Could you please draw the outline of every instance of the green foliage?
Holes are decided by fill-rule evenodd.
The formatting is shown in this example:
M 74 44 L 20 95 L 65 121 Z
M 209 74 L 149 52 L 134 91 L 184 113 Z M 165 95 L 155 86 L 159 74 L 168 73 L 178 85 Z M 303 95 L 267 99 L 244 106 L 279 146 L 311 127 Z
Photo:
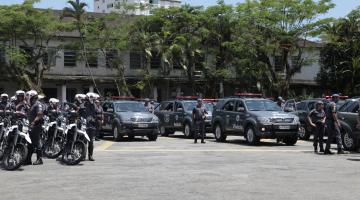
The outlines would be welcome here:
M 327 42 L 326 46 L 321 50 L 321 58 L 322 64 L 320 72 L 317 79 L 321 86 L 330 90 L 333 92 L 340 92 L 349 95 L 353 95 L 360 94 L 360 21 L 360 8 L 357 8 L 348 15 L 347 17 L 339 19 L 334 22 L 323 27 L 325 32 L 322 36 Z
M 41 91 L 42 77 L 45 71 L 49 70 L 53 63 L 51 62 L 44 63 L 44 57 L 47 56 L 50 48 L 49 43 L 56 38 L 57 33 L 64 28 L 61 23 L 57 20 L 55 18 L 49 10 L 41 10 L 33 8 L 33 4 L 40 1 L 28 0 L 22 4 L 9 6 L 0 6 L 0 44 L 1 42 L 9 59 L 9 63 L 4 63 L 0 70 L 5 77 L 16 81 L 25 88 L 32 88 Z M 50 47 L 53 49 L 58 47 Z

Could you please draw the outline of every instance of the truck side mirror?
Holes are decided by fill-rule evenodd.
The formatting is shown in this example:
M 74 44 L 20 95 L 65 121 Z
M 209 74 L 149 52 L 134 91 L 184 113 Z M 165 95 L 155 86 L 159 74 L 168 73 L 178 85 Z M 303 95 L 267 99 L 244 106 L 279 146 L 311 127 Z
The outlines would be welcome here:
M 177 112 L 182 112 L 183 110 L 183 108 L 177 108 Z

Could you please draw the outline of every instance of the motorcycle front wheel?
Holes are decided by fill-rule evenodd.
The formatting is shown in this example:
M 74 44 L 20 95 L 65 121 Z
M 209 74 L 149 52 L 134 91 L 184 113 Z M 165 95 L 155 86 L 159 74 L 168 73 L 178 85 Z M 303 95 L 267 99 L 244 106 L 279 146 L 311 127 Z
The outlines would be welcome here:
M 58 137 L 57 137 L 52 145 L 50 144 L 45 144 L 43 152 L 46 157 L 52 159 L 54 159 L 60 156 L 61 152 L 63 151 L 62 138 Z
M 68 165 L 76 165 L 80 163 L 84 158 L 84 153 L 86 150 L 85 144 L 82 142 L 78 141 L 74 143 L 74 145 L 72 151 L 71 151 L 69 147 L 65 147 L 64 153 L 62 159 L 63 162 Z
M 4 169 L 9 170 L 15 170 L 19 168 L 22 164 L 26 157 L 28 153 L 28 151 L 27 147 L 23 144 L 19 143 L 18 145 L 17 143 L 12 154 L 10 151 L 5 151 L 3 158 L 3 165 Z

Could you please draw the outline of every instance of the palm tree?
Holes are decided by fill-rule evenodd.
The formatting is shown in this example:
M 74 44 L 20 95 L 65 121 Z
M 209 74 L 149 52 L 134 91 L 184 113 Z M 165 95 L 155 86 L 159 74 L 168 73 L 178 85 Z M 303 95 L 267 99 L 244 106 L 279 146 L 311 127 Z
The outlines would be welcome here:
M 80 41 L 82 51 L 81 53 L 84 60 L 85 60 L 85 64 L 89 72 L 94 86 L 97 91 L 98 95 L 100 93 L 98 89 L 91 69 L 88 62 L 87 50 L 84 39 L 85 38 L 86 22 L 86 11 L 85 9 L 88 5 L 86 3 L 82 2 L 79 0 L 70 0 L 66 3 L 70 4 L 70 7 L 65 7 L 63 10 L 63 17 L 66 17 L 73 18 L 75 21 L 76 28 L 79 34 L 81 42 Z

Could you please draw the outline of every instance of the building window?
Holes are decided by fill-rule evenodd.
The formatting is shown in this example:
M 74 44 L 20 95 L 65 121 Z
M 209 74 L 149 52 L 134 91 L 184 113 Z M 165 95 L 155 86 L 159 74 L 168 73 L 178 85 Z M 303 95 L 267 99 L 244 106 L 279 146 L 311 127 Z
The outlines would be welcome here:
M 295 68 L 299 67 L 300 63 L 300 60 L 298 56 L 292 56 L 291 59 L 291 63 L 293 68 Z
M 108 3 L 107 8 L 111 8 L 114 7 L 113 3 L 110 4 L 109 5 Z
M 117 51 L 115 50 L 107 50 L 106 53 L 106 67 L 109 68 L 114 68 L 116 64 Z
M 282 72 L 284 71 L 283 58 L 282 56 L 275 56 L 275 71 L 278 72 Z
M 137 52 L 130 52 L 130 69 L 139 69 L 141 68 L 142 58 L 141 53 Z
M 157 69 L 161 67 L 161 55 L 155 52 L 152 52 L 152 55 L 150 63 L 150 67 L 153 69 Z
M 75 67 L 76 65 L 76 51 L 74 50 L 65 50 L 64 53 L 64 66 L 69 67 Z
M 49 65 L 51 66 L 56 64 L 56 50 L 54 49 L 48 49 L 50 50 L 46 50 L 48 51 L 44 53 L 42 57 L 43 63 L 43 64 L 47 66 Z
M 91 50 L 88 54 L 88 61 L 89 67 L 96 68 L 94 67 L 98 67 L 98 57 L 97 53 L 98 53 L 96 49 L 95 50 Z

